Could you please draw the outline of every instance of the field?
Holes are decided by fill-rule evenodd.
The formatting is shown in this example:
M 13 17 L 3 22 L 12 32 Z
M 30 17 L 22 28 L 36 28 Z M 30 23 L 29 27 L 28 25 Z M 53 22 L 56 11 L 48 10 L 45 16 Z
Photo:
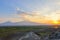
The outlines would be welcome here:
M 25 32 L 34 30 L 38 31 L 36 30 L 42 29 L 49 28 L 45 26 L 28 26 L 30 27 L 26 26 L 3 26 L 5 27 L 0 27 L 0 37 L 4 37 L 8 35 L 9 34 L 15 33 L 18 32 Z

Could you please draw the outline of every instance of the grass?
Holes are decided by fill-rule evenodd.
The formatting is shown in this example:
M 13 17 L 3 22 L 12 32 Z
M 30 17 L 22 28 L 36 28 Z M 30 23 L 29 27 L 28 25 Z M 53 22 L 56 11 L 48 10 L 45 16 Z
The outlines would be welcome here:
M 37 26 L 33 27 L 33 26 L 28 27 L 22 26 L 16 26 L 12 27 L 14 26 L 8 27 L 9 26 L 5 27 L 0 27 L 0 37 L 4 37 L 8 35 L 9 34 L 15 33 L 18 32 L 25 32 L 33 30 L 44 29 L 42 28 L 46 28 L 48 27 L 41 26 Z M 39 33 L 42 35 L 43 35 L 43 33 Z

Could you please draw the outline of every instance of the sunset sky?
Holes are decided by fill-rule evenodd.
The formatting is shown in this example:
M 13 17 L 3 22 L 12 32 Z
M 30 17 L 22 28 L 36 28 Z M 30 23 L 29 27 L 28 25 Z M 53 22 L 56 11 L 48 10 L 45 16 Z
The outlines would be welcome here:
M 56 22 L 56 24 L 59 23 L 60 25 L 60 20 L 59 22 L 60 18 L 60 0 L 0 0 L 0 23 L 8 21 L 12 22 L 16 22 L 27 21 L 39 23 L 45 23 L 49 24 L 47 23 L 51 24 L 53 20 L 55 24 Z M 25 13 L 18 13 L 19 11 L 23 12 Z

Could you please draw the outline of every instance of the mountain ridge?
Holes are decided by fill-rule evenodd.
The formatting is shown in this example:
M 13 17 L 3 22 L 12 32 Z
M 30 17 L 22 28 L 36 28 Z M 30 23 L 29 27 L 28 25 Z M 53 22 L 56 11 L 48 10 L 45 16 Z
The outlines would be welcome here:
M 0 26 L 32 26 L 41 25 L 43 24 L 32 22 L 24 21 L 20 22 L 12 23 L 14 22 L 6 21 L 8 22 L 0 23 Z

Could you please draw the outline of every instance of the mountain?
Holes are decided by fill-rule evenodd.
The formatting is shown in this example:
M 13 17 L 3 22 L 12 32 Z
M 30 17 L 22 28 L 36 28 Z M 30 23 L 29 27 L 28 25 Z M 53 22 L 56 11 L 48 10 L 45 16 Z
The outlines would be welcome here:
M 33 22 L 29 22 L 25 21 L 13 23 L 14 22 L 11 22 L 7 21 L 9 22 L 0 23 L 0 26 L 30 26 L 41 25 L 41 24 Z

